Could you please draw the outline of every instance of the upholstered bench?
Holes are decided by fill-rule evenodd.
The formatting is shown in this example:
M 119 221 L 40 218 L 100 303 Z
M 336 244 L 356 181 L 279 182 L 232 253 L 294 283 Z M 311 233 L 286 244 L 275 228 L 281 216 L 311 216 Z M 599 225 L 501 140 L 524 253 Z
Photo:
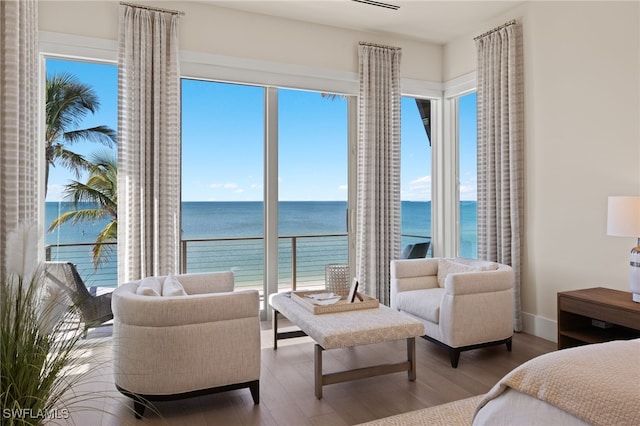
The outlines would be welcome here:
M 424 335 L 424 326 L 420 321 L 402 313 L 381 305 L 375 308 L 332 313 L 314 314 L 283 293 L 271 295 L 270 304 L 274 310 L 273 317 L 274 349 L 276 351 L 278 339 L 308 335 L 316 342 L 314 355 L 315 375 L 315 394 L 318 399 L 322 399 L 322 386 L 352 380 L 396 372 L 407 371 L 410 380 L 416 379 L 415 361 L 415 337 Z M 407 339 L 407 360 L 399 363 L 374 366 L 327 374 L 322 374 L 322 350 L 351 347 L 402 339 Z M 283 315 L 298 327 L 299 331 L 288 332 L 278 333 L 278 313 Z

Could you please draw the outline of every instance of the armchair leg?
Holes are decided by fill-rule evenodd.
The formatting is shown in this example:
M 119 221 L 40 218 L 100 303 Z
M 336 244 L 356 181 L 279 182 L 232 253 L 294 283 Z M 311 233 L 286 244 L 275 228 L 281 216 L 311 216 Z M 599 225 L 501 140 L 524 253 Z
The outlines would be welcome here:
M 507 350 L 510 352 L 512 351 L 512 339 L 510 338 L 506 343 Z
M 137 419 L 141 419 L 144 413 L 146 406 L 143 400 L 138 397 L 134 396 L 133 397 L 134 408 L 135 418 Z
M 259 380 L 254 380 L 256 381 L 251 382 L 249 386 L 252 397 L 253 398 L 254 404 L 259 404 Z
M 457 348 L 450 348 L 449 351 L 450 355 L 450 359 L 452 368 L 457 368 L 459 360 L 461 350 Z

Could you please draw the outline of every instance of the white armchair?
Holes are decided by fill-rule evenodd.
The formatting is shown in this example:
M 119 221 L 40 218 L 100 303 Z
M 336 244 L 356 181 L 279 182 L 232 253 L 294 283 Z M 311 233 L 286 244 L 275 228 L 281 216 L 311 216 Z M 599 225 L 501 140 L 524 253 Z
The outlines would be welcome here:
M 260 349 L 259 296 L 256 290 L 234 291 L 234 278 L 231 272 L 180 275 L 176 277 L 188 295 L 181 296 L 143 295 L 137 293 L 141 280 L 125 284 L 113 291 L 112 302 L 114 318 L 113 346 L 115 384 L 119 391 L 133 399 L 136 417 L 142 417 L 147 401 L 176 399 L 209 393 L 249 387 L 255 404 L 259 404 Z M 164 286 L 165 277 L 157 277 L 157 281 Z
M 511 352 L 513 329 L 513 296 L 514 272 L 510 266 L 486 261 L 458 258 L 428 258 L 424 259 L 397 260 L 391 261 L 391 307 L 403 312 L 423 322 L 427 339 L 444 346 L 449 350 L 452 368 L 457 367 L 461 351 L 475 349 L 491 345 L 505 344 Z

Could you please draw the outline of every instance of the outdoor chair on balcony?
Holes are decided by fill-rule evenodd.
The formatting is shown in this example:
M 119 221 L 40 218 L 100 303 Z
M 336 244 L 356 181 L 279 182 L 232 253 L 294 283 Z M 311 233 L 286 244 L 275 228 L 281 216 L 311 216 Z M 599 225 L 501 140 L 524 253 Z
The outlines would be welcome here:
M 90 293 L 74 264 L 69 262 L 59 262 L 47 261 L 44 268 L 45 285 L 51 285 L 56 286 L 63 290 L 80 312 L 85 331 L 90 328 L 97 327 L 112 319 L 113 315 L 111 307 L 111 293 L 104 294 L 95 296 Z
M 407 245 L 403 250 L 401 257 L 403 259 L 408 259 L 425 258 L 429 248 L 431 242 L 421 243 L 411 244 Z

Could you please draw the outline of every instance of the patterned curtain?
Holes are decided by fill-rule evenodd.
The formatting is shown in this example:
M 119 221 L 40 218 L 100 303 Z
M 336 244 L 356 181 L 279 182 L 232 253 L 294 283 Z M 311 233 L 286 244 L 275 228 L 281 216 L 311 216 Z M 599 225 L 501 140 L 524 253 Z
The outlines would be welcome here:
M 120 5 L 119 76 L 118 205 L 118 266 L 120 283 L 153 275 L 162 275 L 178 272 L 179 266 L 181 154 L 180 145 L 180 87 L 178 45 L 178 14 Z
M 382 304 L 390 305 L 390 262 L 400 254 L 401 219 L 400 210 L 400 67 L 401 49 L 361 43 L 359 51 L 360 94 L 358 108 L 358 150 L 356 268 L 359 283 L 364 286 L 364 292 L 379 299 Z
M 513 23 L 476 39 L 478 58 L 477 124 L 478 128 L 478 254 L 480 258 L 511 265 L 515 270 L 514 305 L 514 330 L 522 331 L 520 294 L 521 274 L 521 245 L 523 230 L 524 187 L 523 156 L 524 152 L 523 73 L 522 35 L 521 24 Z
M 34 0 L 1 0 L 0 5 L 0 73 L 0 204 L 2 211 L 0 218 L 0 273 L 4 275 L 5 271 L 4 262 L 11 247 L 7 247 L 7 235 L 18 228 L 19 223 L 36 223 L 39 205 L 37 181 L 39 149 L 43 149 L 38 140 L 38 57 L 37 34 L 38 20 L 37 13 L 38 3 Z

